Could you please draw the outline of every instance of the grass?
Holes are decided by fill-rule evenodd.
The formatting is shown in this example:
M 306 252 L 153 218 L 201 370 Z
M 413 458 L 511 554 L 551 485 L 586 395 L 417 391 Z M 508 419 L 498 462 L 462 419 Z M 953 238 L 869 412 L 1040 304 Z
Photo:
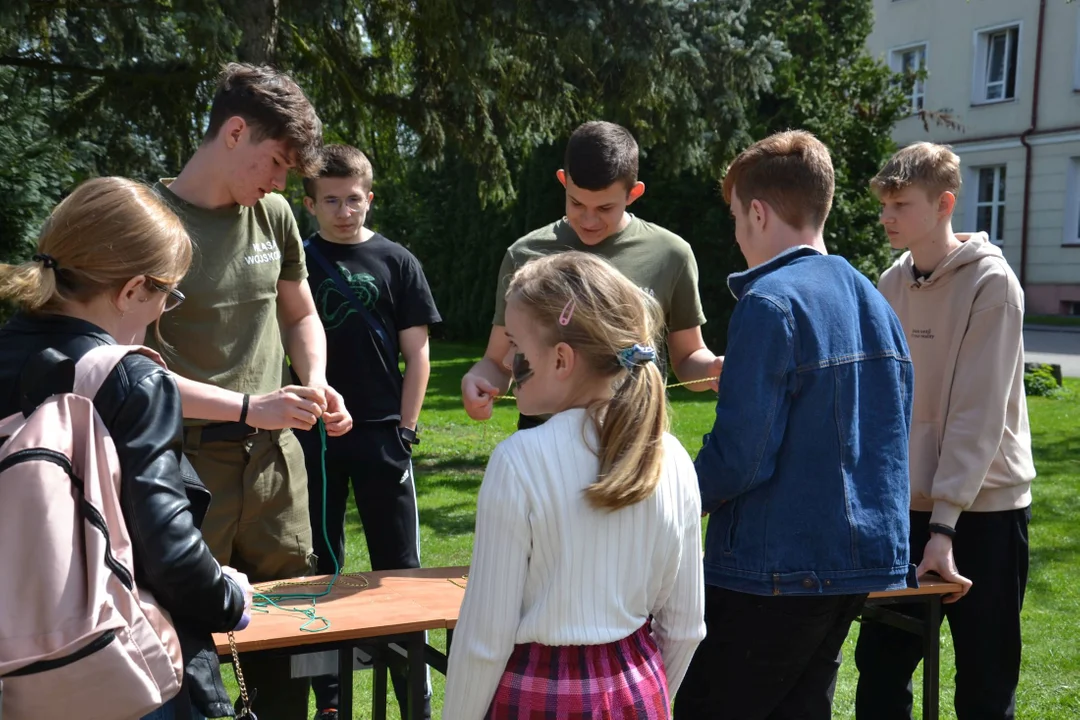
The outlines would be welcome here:
M 1029 408 L 1037 470 L 1033 518 L 1030 530 L 1031 566 L 1023 617 L 1024 659 L 1016 715 L 1029 720 L 1056 720 L 1080 716 L 1080 455 L 1080 380 L 1069 379 L 1061 399 L 1030 398 Z M 460 407 L 460 379 L 483 350 L 477 347 L 438 343 L 432 346 L 433 372 L 421 419 L 423 440 L 414 457 L 418 485 L 423 559 L 424 566 L 466 565 L 470 560 L 476 498 L 487 459 L 496 444 L 514 431 L 517 416 L 513 401 L 498 401 L 491 422 L 472 422 Z M 677 389 L 672 391 L 672 429 L 693 456 L 699 450 L 702 435 L 712 427 L 714 396 Z M 854 697 L 857 675 L 853 660 L 858 624 L 848 636 L 836 694 L 834 718 L 854 718 Z M 362 529 L 355 511 L 349 513 L 345 572 L 369 570 Z M 948 623 L 942 625 L 941 718 L 952 718 L 952 680 L 954 671 Z M 354 718 L 370 718 L 372 672 L 354 673 Z M 433 717 L 440 717 L 444 678 L 433 671 Z M 445 650 L 445 634 L 435 631 L 429 638 L 434 646 Z M 915 708 L 919 717 L 921 679 L 917 673 Z M 392 698 L 387 713 L 394 720 L 400 717 Z M 231 693 L 237 694 L 228 668 Z
M 1080 316 L 1066 315 L 1032 315 L 1024 317 L 1024 326 L 1044 326 L 1067 327 L 1076 327 L 1080 328 Z

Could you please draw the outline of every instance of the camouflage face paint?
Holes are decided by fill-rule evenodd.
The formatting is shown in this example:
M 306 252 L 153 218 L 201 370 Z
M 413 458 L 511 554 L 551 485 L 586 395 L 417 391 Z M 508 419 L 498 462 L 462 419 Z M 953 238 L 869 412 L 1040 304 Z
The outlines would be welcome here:
M 519 387 L 523 385 L 527 380 L 533 376 L 534 372 L 531 368 L 528 361 L 523 354 L 519 352 L 514 355 L 511 369 L 515 385 Z

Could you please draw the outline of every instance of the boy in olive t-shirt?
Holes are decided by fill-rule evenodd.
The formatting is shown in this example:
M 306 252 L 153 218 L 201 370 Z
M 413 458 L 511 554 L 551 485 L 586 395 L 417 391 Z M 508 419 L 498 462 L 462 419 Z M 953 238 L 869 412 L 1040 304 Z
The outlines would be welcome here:
M 566 190 L 566 217 L 519 239 L 507 251 L 500 269 L 493 326 L 485 354 L 462 379 L 462 401 L 469 416 L 477 421 L 490 418 L 494 397 L 507 391 L 510 381 L 510 344 L 504 329 L 505 295 L 512 274 L 532 258 L 574 250 L 600 255 L 662 305 L 667 325 L 667 358 L 677 377 L 684 382 L 719 376 L 724 361 L 706 348 L 700 328 L 705 321 L 700 302 L 697 265 L 691 246 L 677 235 L 625 212 L 627 207 L 643 194 L 646 186 L 637 179 L 639 146 L 624 127 L 608 122 L 588 122 L 578 128 L 568 141 L 563 167 L 556 175 Z M 717 387 L 717 381 L 703 381 L 690 386 L 695 392 Z M 541 418 L 519 417 L 519 429 L 536 425 Z
M 308 429 L 321 417 L 330 436 L 346 433 L 353 424 L 338 393 L 326 383 L 326 338 L 307 284 L 299 231 L 287 201 L 272 191 L 283 189 L 291 166 L 307 173 L 321 166 L 321 123 L 301 90 L 290 78 L 270 68 L 233 63 L 221 75 L 203 142 L 175 179 L 158 182 L 156 189 L 184 223 L 195 247 L 193 267 L 178 287 L 187 300 L 159 324 L 165 345 L 160 348 L 181 389 L 186 426 L 183 452 L 214 497 L 200 528 L 217 561 L 246 573 L 253 582 L 285 579 L 310 573 L 314 566 L 304 456 L 292 428 Z M 292 678 L 289 657 L 260 653 L 242 659 L 248 688 L 258 690 L 252 709 L 263 720 L 291 720 L 307 716 L 309 681 Z M 302 385 L 287 385 L 285 352 Z
M 161 327 L 174 351 L 169 356 L 170 369 L 182 376 L 257 396 L 280 389 L 287 374 L 281 333 L 276 318 L 278 281 L 302 282 L 307 276 L 298 228 L 288 202 L 280 194 L 270 193 L 250 208 L 238 205 L 222 209 L 206 209 L 183 200 L 170 190 L 171 178 L 157 183 L 155 188 L 180 218 L 198 248 L 192 269 L 180 284 L 187 300 L 161 322 Z M 200 420 L 188 420 L 188 425 L 205 424 Z
M 655 298 L 664 310 L 668 332 L 676 332 L 700 327 L 705 321 L 698 292 L 698 273 L 695 257 L 689 244 L 677 235 L 659 226 L 628 213 L 628 224 L 596 245 L 583 243 L 567 218 L 536 230 L 518 240 L 506 251 L 500 269 L 493 324 L 501 327 L 505 325 L 506 290 L 515 271 L 532 259 L 566 251 L 582 251 L 602 257 L 637 284 L 642 291 Z

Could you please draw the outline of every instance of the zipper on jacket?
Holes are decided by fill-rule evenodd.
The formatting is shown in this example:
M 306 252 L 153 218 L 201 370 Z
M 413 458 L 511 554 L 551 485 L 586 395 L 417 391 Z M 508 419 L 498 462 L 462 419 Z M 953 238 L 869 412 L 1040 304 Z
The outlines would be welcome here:
M 0 462 L 0 472 L 20 463 L 37 460 L 54 463 L 65 471 L 72 483 L 78 490 L 80 497 L 79 507 L 86 521 L 102 533 L 106 544 L 104 562 L 130 592 L 134 590 L 133 578 L 128 571 L 113 555 L 106 521 L 97 509 L 84 498 L 84 482 L 75 475 L 69 459 L 61 453 L 43 448 L 30 448 L 15 452 Z
M 71 654 L 60 658 L 36 662 L 3 676 L 8 678 L 32 675 L 61 668 L 74 663 L 104 649 L 116 639 L 115 631 L 110 629 L 83 647 Z

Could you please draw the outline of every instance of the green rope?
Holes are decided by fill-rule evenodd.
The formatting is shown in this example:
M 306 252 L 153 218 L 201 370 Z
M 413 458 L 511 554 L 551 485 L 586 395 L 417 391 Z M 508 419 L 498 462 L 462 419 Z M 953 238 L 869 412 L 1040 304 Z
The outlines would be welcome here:
M 307 618 L 300 629 L 307 632 L 319 632 L 330 628 L 330 622 L 324 617 L 317 614 L 315 608 L 316 600 L 330 594 L 340 574 L 340 564 L 328 537 L 326 520 L 327 476 L 326 464 L 327 438 L 324 422 L 321 418 L 317 422 L 320 440 L 320 455 L 323 493 L 322 500 L 322 525 L 324 540 L 334 562 L 334 572 L 324 591 L 318 592 L 288 592 L 278 593 L 272 592 L 260 593 L 256 592 L 253 597 L 252 611 L 267 613 L 271 607 L 287 612 L 300 614 Z M 304 608 L 284 607 L 278 603 L 298 601 L 309 600 L 312 606 Z M 322 627 L 311 627 L 315 622 L 322 622 Z

